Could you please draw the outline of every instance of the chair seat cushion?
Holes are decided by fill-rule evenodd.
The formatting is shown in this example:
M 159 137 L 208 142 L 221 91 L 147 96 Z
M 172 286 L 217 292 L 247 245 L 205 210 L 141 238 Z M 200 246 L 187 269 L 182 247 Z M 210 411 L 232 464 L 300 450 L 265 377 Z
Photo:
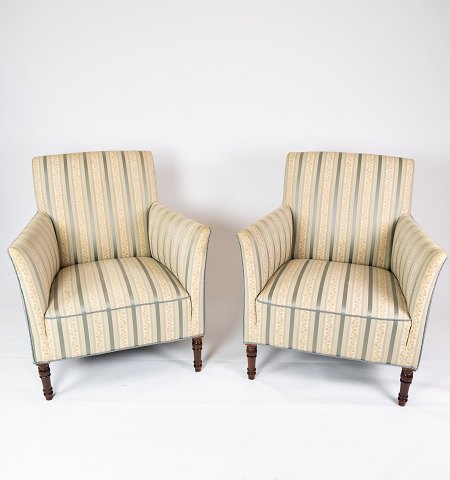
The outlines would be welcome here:
M 45 315 L 46 334 L 58 338 L 61 345 L 60 358 L 88 355 L 184 338 L 190 319 L 191 305 L 189 295 L 175 276 L 160 263 L 150 257 L 131 257 L 97 261 L 69 266 L 61 269 L 53 282 L 50 294 L 49 305 Z
M 336 356 L 389 363 L 392 358 L 399 343 L 406 341 L 411 323 L 405 299 L 395 276 L 388 270 L 369 266 L 328 261 L 297 259 L 285 263 L 271 278 L 257 297 L 256 306 L 257 315 L 261 336 L 267 344 Z

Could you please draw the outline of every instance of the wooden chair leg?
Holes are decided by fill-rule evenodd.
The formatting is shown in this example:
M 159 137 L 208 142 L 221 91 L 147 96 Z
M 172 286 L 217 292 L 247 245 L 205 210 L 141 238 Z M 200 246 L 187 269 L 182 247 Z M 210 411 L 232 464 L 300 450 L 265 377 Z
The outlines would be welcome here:
M 49 364 L 39 364 L 38 367 L 38 372 L 42 382 L 44 396 L 45 396 L 46 400 L 52 400 L 54 395 L 53 390 L 51 385 L 50 374 L 51 376 Z
M 248 361 L 247 375 L 249 380 L 253 380 L 255 378 L 256 372 L 256 365 L 257 349 L 257 345 L 253 344 L 248 344 L 247 343 L 246 350 Z
M 195 372 L 200 372 L 202 368 L 202 361 L 201 357 L 202 347 L 202 337 L 196 337 L 192 338 L 192 347 L 194 354 L 194 366 Z
M 400 385 L 400 391 L 398 397 L 398 403 L 400 406 L 404 406 L 408 400 L 408 392 L 413 379 L 414 370 L 409 368 L 402 368 L 400 379 L 401 384 Z

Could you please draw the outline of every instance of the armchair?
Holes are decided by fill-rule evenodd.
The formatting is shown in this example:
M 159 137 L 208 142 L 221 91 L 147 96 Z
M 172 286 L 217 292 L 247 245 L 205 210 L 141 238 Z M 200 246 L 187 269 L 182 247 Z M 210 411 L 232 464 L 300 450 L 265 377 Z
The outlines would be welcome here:
M 31 342 L 34 362 L 38 367 L 46 400 L 53 399 L 49 363 L 57 360 L 100 354 L 192 337 L 195 371 L 201 371 L 202 337 L 204 333 L 204 281 L 206 254 L 211 229 L 169 210 L 157 201 L 155 172 L 151 152 L 118 151 L 113 152 L 91 152 L 37 157 L 33 159 L 33 173 L 38 212 L 10 247 L 9 252 L 19 281 Z
M 446 254 L 417 224 L 410 214 L 414 161 L 409 159 L 376 155 L 326 152 L 289 153 L 286 164 L 283 205 L 261 220 L 238 233 L 243 262 L 245 295 L 244 316 L 244 342 L 247 346 L 248 367 L 247 372 L 249 379 L 255 379 L 257 344 L 269 345 L 336 357 L 393 365 L 402 366 L 399 405 L 403 406 L 407 403 L 409 386 L 420 362 L 424 335 L 432 293 Z

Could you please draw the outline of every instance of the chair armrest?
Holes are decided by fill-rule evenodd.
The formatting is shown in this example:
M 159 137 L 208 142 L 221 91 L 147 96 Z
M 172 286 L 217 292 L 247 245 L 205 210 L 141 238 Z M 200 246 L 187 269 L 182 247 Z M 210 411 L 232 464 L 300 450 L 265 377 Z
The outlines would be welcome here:
M 244 306 L 244 343 L 258 343 L 259 337 L 255 304 L 256 298 L 270 278 L 280 266 L 292 258 L 293 228 L 293 219 L 291 210 L 287 205 L 283 205 L 257 222 L 238 232 L 238 238 L 240 243 L 244 275 L 244 291 L 245 295 Z
M 54 228 L 50 218 L 45 212 L 37 212 L 33 218 L 7 250 L 9 254 L 16 272 L 21 290 L 25 313 L 28 323 L 34 359 L 35 363 L 44 362 L 51 357 L 49 349 L 50 348 L 45 327 L 44 316 L 48 306 L 49 296 L 52 283 L 60 267 L 60 260 L 57 240 Z
M 205 270 L 207 250 L 210 233 L 210 228 L 194 221 L 167 208 L 158 202 L 154 202 L 150 207 L 149 218 L 149 240 L 151 256 L 165 266 L 175 275 L 191 297 L 191 309 L 190 336 L 204 335 L 204 327 L 205 305 L 204 301 L 205 277 Z
M 410 332 L 402 361 L 409 365 L 418 366 L 426 323 L 430 304 L 434 288 L 441 268 L 447 257 L 447 253 L 428 236 L 411 216 L 404 215 L 399 218 L 394 231 L 391 268 L 399 283 L 406 300 L 412 323 Z

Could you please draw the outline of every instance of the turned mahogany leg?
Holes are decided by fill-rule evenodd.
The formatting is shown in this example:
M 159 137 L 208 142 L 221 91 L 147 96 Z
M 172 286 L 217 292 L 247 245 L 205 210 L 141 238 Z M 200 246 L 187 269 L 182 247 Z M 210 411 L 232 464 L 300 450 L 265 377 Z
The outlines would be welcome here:
M 404 406 L 408 400 L 408 392 L 413 379 L 414 370 L 409 368 L 402 368 L 400 379 L 401 384 L 400 385 L 400 391 L 398 397 L 398 403 L 400 406 Z
M 194 367 L 196 372 L 200 372 L 202 367 L 201 350 L 202 352 L 202 337 L 195 337 L 193 338 L 192 339 L 192 347 L 194 354 Z
M 248 364 L 247 373 L 249 379 L 252 380 L 255 378 L 256 372 L 256 365 L 257 349 L 257 345 L 253 344 L 247 344 L 246 349 L 247 356 L 248 360 Z
M 39 376 L 41 379 L 43 387 L 43 392 L 46 399 L 47 400 L 52 400 L 54 395 L 53 390 L 51 385 L 50 374 L 51 376 L 49 364 L 39 364 L 38 367 Z

